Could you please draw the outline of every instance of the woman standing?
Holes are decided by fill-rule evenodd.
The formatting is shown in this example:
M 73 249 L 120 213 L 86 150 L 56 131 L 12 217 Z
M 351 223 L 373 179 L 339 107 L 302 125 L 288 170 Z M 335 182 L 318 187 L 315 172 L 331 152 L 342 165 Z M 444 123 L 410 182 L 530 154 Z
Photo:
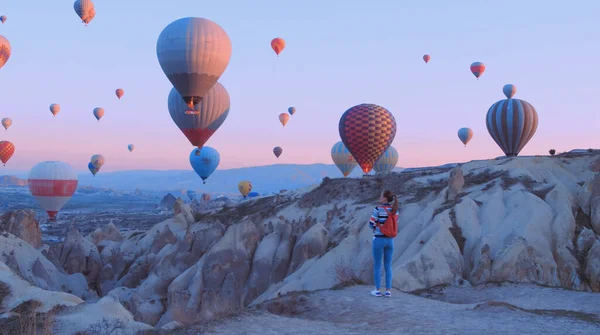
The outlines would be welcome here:
M 381 205 L 375 207 L 369 221 L 369 225 L 373 230 L 373 241 L 374 273 L 375 290 L 370 294 L 377 297 L 383 296 L 380 290 L 381 286 L 381 275 L 382 257 L 384 262 L 386 287 L 385 297 L 391 297 L 392 273 L 391 265 L 394 246 L 394 238 L 397 234 L 398 228 L 397 224 L 398 218 L 398 201 L 396 196 L 389 189 L 382 193 L 380 200 Z

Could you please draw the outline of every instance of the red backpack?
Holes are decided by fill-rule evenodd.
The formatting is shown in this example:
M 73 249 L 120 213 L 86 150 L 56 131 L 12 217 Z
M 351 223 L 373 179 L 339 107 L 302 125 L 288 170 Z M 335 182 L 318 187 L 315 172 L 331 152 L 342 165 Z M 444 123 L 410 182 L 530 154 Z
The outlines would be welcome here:
M 383 207 L 382 208 L 387 212 L 388 216 L 386 220 L 383 224 L 378 222 L 377 221 L 377 226 L 378 226 L 382 234 L 383 234 L 387 237 L 396 237 L 398 232 L 398 217 L 397 212 L 391 213 L 387 208 Z

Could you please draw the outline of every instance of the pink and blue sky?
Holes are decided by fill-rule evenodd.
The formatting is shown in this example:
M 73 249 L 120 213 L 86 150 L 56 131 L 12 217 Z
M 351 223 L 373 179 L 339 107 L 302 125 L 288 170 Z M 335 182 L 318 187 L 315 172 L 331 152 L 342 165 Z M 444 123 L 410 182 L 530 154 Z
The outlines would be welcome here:
M 165 26 L 180 17 L 195 16 L 211 19 L 225 28 L 233 44 L 231 63 L 220 80 L 231 96 L 231 113 L 221 128 L 207 143 L 221 152 L 220 169 L 279 163 L 331 163 L 330 147 L 339 140 L 338 119 L 347 108 L 364 102 L 380 104 L 393 112 L 399 128 L 393 144 L 400 153 L 399 166 L 412 167 L 498 157 L 503 154 L 487 133 L 485 118 L 489 105 L 503 98 L 502 87 L 509 82 L 517 86 L 516 98 L 527 100 L 539 111 L 539 130 L 520 155 L 546 154 L 551 147 L 560 152 L 576 148 L 598 147 L 598 139 L 600 28 L 598 24 L 599 1 L 518 0 L 340 1 L 233 0 L 96 1 L 96 17 L 86 28 L 75 13 L 71 1 L 2 1 L 0 12 L 9 18 L 0 31 L 12 44 L 12 57 L 0 71 L 0 117 L 11 117 L 14 125 L 7 131 L 0 131 L 0 139 L 13 141 L 17 151 L 5 168 L 25 171 L 41 160 L 63 160 L 83 172 L 92 154 L 101 153 L 107 158 L 102 171 L 130 169 L 190 169 L 188 157 L 192 147 L 170 118 L 166 102 L 171 86 L 159 66 L 155 52 L 157 37 Z M 458 139 L 457 129 L 470 126 L 476 135 L 465 149 Z M 283 37 L 288 44 L 278 59 L 269 45 L 273 37 Z M 291 105 L 298 109 L 284 130 L 277 116 Z M 485 62 L 487 70 L 477 81 L 468 68 L 473 61 Z M 52 103 L 61 103 L 61 111 L 54 120 L 47 107 Z M 92 114 L 94 107 L 103 107 L 107 113 L 99 123 Z M 271 150 L 276 144 L 284 148 L 283 156 L 276 160 Z M 126 94 L 120 102 L 113 92 L 121 86 Z M 433 57 L 427 66 L 421 58 L 426 52 Z M 129 143 L 137 145 L 133 154 L 126 151 Z

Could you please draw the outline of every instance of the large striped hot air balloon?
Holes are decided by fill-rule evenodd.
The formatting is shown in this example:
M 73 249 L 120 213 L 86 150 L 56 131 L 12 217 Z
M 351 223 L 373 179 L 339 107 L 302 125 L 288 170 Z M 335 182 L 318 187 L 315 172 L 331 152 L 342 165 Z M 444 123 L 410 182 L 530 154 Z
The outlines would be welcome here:
M 190 154 L 190 163 L 193 169 L 203 181 L 204 185 L 206 183 L 206 179 L 216 170 L 220 162 L 220 155 L 217 150 L 211 147 L 205 146 L 200 149 L 194 148 Z
M 3 164 L 5 166 L 6 164 L 10 159 L 13 155 L 15 151 L 15 147 L 12 142 L 6 141 L 0 141 L 0 160 Z
M 478 79 L 484 72 L 486 68 L 485 64 L 484 64 L 481 62 L 475 62 L 471 64 L 470 69 L 474 76 Z
M 377 174 L 383 174 L 391 172 L 395 168 L 398 161 L 399 155 L 396 149 L 392 146 L 390 146 L 376 162 L 373 168 Z
M 373 104 L 360 104 L 349 109 L 341 116 L 339 123 L 339 132 L 342 140 L 365 174 L 368 174 L 377 160 L 387 149 L 393 141 L 396 133 L 396 122 L 394 117 L 386 108 Z
M 486 119 L 486 123 L 488 131 L 493 139 L 508 157 L 517 156 L 519 153 L 535 134 L 538 124 L 538 116 L 537 112 L 533 106 L 527 102 L 523 100 L 511 98 L 512 90 L 505 92 L 507 99 L 501 100 L 495 103 L 489 108 Z
M 281 155 L 283 151 L 281 147 L 278 146 L 273 149 L 274 156 L 275 155 L 278 159 L 280 155 Z
M 216 23 L 208 19 L 193 17 L 188 17 L 176 20 L 165 27 L 158 38 L 156 49 L 158 60 L 164 73 L 190 109 L 195 107 L 215 84 L 226 69 L 230 60 L 232 49 L 231 42 L 226 32 Z
M 346 178 L 358 164 L 351 154 L 342 141 L 340 141 L 333 145 L 331 152 L 331 156 L 334 163 Z
M 285 47 L 286 44 L 284 40 L 283 39 L 278 37 L 279 38 L 274 38 L 271 42 L 271 46 L 274 51 L 276 53 L 277 57 Z
M 244 198 L 250 193 L 252 189 L 252 185 L 250 181 L 242 181 L 238 183 L 238 189 L 241 194 Z
M 9 41 L 4 36 L 0 35 L 0 68 L 1 68 L 6 64 L 9 59 L 11 55 L 11 46 Z
M 458 136 L 462 143 L 466 146 L 473 136 L 473 131 L 469 128 L 465 128 L 460 128 L 458 131 Z
M 230 108 L 230 98 L 228 92 L 218 81 L 208 92 L 202 101 L 198 104 L 194 110 L 194 114 L 186 114 L 187 107 L 177 90 L 173 87 L 168 97 L 168 107 L 171 118 L 177 126 L 188 139 L 192 145 L 202 148 L 208 140 L 219 128 L 224 122 L 228 115 Z
M 78 182 L 77 174 L 71 166 L 65 163 L 57 161 L 47 161 L 39 163 L 33 167 L 29 174 L 28 181 L 30 192 L 37 200 L 43 209 L 48 213 L 50 221 L 56 221 L 56 217 L 58 212 L 69 200 L 76 190 Z
M 94 3 L 90 0 L 76 0 L 74 3 L 74 9 L 77 14 L 81 19 L 83 23 L 87 26 L 96 15 Z

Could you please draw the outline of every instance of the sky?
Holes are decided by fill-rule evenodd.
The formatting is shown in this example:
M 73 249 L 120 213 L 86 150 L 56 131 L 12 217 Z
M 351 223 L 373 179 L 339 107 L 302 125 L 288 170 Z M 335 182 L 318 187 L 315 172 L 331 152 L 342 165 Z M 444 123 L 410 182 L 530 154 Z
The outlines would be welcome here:
M 193 147 L 168 116 L 167 97 L 172 86 L 160 68 L 156 55 L 156 41 L 163 28 L 178 18 L 194 16 L 211 19 L 225 29 L 232 42 L 232 58 L 220 80 L 231 96 L 231 108 L 228 118 L 207 144 L 221 153 L 220 169 L 284 163 L 331 163 L 330 147 L 339 140 L 338 121 L 347 108 L 363 103 L 376 103 L 393 112 L 398 128 L 393 145 L 400 153 L 399 167 L 415 167 L 498 157 L 504 155 L 488 134 L 484 120 L 490 105 L 503 98 L 502 87 L 510 83 L 518 88 L 515 96 L 534 105 L 539 115 L 538 131 L 520 155 L 546 154 L 551 147 L 560 152 L 578 148 L 598 147 L 598 113 L 600 30 L 597 19 L 600 1 L 514 0 L 495 1 L 398 0 L 210 1 L 185 0 L 153 1 L 141 0 L 111 1 L 95 0 L 97 16 L 86 28 L 74 11 L 72 0 L 1 0 L 0 12 L 9 18 L 0 31 L 11 43 L 12 55 L 0 72 L 0 117 L 11 117 L 14 123 L 8 131 L 0 130 L 0 140 L 10 140 L 17 150 L 5 168 L 24 171 L 43 160 L 61 160 L 84 172 L 92 154 L 103 154 L 107 159 L 102 171 L 133 169 L 190 169 L 189 154 Z M 457 138 L 458 128 L 471 127 L 475 135 L 466 148 Z M 284 129 L 278 121 L 278 115 L 294 105 L 298 110 Z M 485 62 L 487 69 L 478 81 L 468 69 L 474 61 Z M 286 47 L 277 58 L 269 43 L 275 37 L 285 38 Z M 103 107 L 107 113 L 99 123 L 92 114 L 94 107 Z M 55 119 L 47 108 L 52 103 L 59 103 L 62 109 Z M 274 146 L 281 146 L 284 152 L 278 160 L 271 151 Z M 119 101 L 113 91 L 123 87 L 125 96 Z M 431 54 L 429 65 L 423 62 L 422 55 Z M 131 142 L 137 149 L 131 154 L 126 148 Z

